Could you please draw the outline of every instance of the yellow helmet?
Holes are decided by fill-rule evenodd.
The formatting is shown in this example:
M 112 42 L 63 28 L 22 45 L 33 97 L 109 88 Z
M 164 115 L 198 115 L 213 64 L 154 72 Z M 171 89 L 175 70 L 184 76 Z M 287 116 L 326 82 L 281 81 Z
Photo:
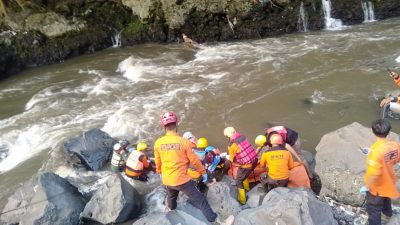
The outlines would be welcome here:
M 266 136 L 264 135 L 258 135 L 255 139 L 255 144 L 259 147 L 263 147 L 265 145 L 266 141 Z
M 224 130 L 224 136 L 231 138 L 233 134 L 237 133 L 236 132 L 235 128 L 231 127 L 226 127 Z
M 147 148 L 147 144 L 143 142 L 139 142 L 137 145 L 136 149 L 139 151 L 145 151 Z
M 208 146 L 208 142 L 206 138 L 199 138 L 197 142 L 197 148 L 206 148 Z

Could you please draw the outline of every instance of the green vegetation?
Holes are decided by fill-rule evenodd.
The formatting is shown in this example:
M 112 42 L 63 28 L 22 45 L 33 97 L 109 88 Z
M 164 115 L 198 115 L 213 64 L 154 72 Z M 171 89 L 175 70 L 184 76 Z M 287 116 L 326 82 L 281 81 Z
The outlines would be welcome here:
M 136 34 L 144 32 L 147 30 L 147 26 L 141 22 L 138 18 L 136 18 L 130 22 L 123 30 L 125 34 Z

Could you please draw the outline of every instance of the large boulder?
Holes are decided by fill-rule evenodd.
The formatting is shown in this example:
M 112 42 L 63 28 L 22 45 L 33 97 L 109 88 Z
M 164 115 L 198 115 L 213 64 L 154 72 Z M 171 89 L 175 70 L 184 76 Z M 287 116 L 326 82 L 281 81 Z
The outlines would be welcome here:
M 10 197 L 7 204 L 2 212 L 1 221 L 7 224 L 62 224 L 79 224 L 79 216 L 85 206 L 85 201 L 77 189 L 66 180 L 53 173 L 44 173 L 39 175 L 37 179 L 34 179 L 27 182 Z
M 139 215 L 142 208 L 141 197 L 135 189 L 118 174 L 113 174 L 108 179 L 94 194 L 90 201 L 86 205 L 81 215 L 82 220 L 96 221 L 103 224 L 120 223 L 135 217 Z
M 226 219 L 231 215 L 235 216 L 241 211 L 241 207 L 236 199 L 231 196 L 230 192 L 230 188 L 227 183 L 221 182 L 217 182 L 211 185 L 210 184 L 207 194 L 207 199 L 212 209 L 219 215 L 221 220 L 225 220 Z
M 316 163 L 317 161 L 316 170 L 321 179 L 322 185 L 321 195 L 325 195 L 333 198 L 343 203 L 353 205 L 361 205 L 365 198 L 359 194 L 359 188 L 364 185 L 363 178 L 365 173 L 366 163 L 365 165 L 366 155 L 362 153 L 360 149 L 371 146 L 374 142 L 375 138 L 370 128 L 365 127 L 356 122 L 351 124 L 323 136 L 316 148 Z M 393 140 L 397 140 L 397 135 L 392 133 L 387 137 Z
M 105 163 L 109 160 L 112 154 L 113 145 L 118 141 L 112 138 L 106 133 L 99 129 L 95 128 L 83 133 L 82 136 L 70 139 L 64 145 L 65 149 L 74 156 L 76 156 L 83 165 L 90 170 L 98 170 L 103 167 Z
M 261 205 L 257 207 L 241 211 L 235 220 L 234 224 L 239 225 L 274 225 L 278 224 L 283 225 L 304 225 L 302 224 L 311 225 L 336 225 L 337 223 L 333 216 L 331 208 L 326 203 L 320 202 L 311 191 L 304 188 L 288 189 L 290 188 L 276 188 L 269 192 L 265 197 Z
M 400 214 L 396 214 L 398 215 L 393 215 L 389 220 L 386 225 L 396 225 L 400 224 Z
M 210 223 L 205 220 L 203 221 L 197 218 L 196 218 L 194 214 L 190 214 L 184 211 L 178 209 L 172 211 L 161 213 L 156 213 L 142 218 L 134 222 L 133 225 L 173 225 L 180 224 L 201 225 L 210 225 Z

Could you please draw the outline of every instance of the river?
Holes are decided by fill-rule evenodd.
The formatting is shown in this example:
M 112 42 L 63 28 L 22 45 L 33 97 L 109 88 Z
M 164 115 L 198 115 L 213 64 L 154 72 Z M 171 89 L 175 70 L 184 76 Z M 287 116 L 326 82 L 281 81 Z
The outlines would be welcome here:
M 152 144 L 157 137 L 162 134 L 159 118 L 163 112 L 172 111 L 179 115 L 181 132 L 190 130 L 198 137 L 207 137 L 210 144 L 226 149 L 227 140 L 223 136 L 224 126 L 233 126 L 252 140 L 270 124 L 283 124 L 300 132 L 303 149 L 313 152 L 322 135 L 356 121 L 368 127 L 379 114 L 378 102 L 384 96 L 397 88 L 387 74 L 386 68 L 399 69 L 400 65 L 395 60 L 400 54 L 400 18 L 342 28 L 341 30 L 293 34 L 264 39 L 219 43 L 205 43 L 198 52 L 179 44 L 146 44 L 123 48 L 109 49 L 100 52 L 71 59 L 57 64 L 29 69 L 0 83 L 0 209 L 4 206 L 6 199 L 19 184 L 39 171 L 47 163 L 50 155 L 62 155 L 63 144 L 70 138 L 74 137 L 91 128 L 100 128 L 114 137 L 127 139 L 133 142 L 142 140 Z M 400 132 L 399 121 L 393 121 L 394 132 Z M 53 169 L 47 165 L 44 169 Z

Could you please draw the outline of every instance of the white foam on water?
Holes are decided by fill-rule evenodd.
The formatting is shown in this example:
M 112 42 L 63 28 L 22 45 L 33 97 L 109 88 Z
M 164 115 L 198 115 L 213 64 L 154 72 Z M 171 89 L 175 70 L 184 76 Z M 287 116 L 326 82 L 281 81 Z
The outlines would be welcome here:
M 45 136 L 46 136 L 44 132 L 50 128 L 45 124 L 40 125 L 36 124 L 28 128 L 23 131 L 19 132 L 15 141 L 11 143 L 3 143 L 3 145 L 7 145 L 9 150 L 5 159 L 0 162 L 0 172 L 3 172 L 12 169 L 20 163 L 30 158 L 45 149 L 49 149 L 54 143 L 53 140 L 44 140 Z M 4 140 L 2 136 L 2 142 Z
M 400 63 L 400 56 L 399 56 L 394 60 L 399 63 Z
M 103 74 L 103 72 L 99 70 L 93 70 L 95 69 L 89 70 L 89 69 L 87 70 L 79 69 L 78 73 L 81 74 L 86 74 L 93 75 L 102 76 Z
M 131 56 L 119 63 L 118 67 L 116 71 L 117 72 L 121 73 L 125 77 L 131 81 L 136 82 L 143 80 L 142 77 L 146 72 L 149 72 L 155 69 L 154 67 L 150 66 L 148 66 L 143 63 L 146 61 L 139 58 L 136 58 L 132 56 Z

